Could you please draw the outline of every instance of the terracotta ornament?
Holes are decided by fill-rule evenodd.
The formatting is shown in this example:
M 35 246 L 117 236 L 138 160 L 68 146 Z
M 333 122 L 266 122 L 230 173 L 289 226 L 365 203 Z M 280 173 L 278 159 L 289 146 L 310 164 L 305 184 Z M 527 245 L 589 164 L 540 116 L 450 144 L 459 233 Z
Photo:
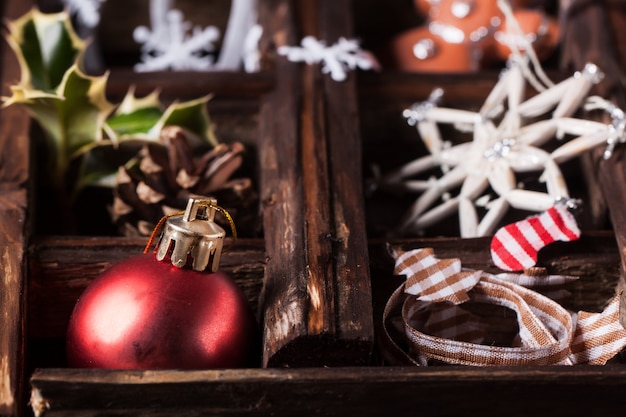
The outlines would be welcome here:
M 541 59 L 546 58 L 557 46 L 559 38 L 558 26 L 555 20 L 538 9 L 523 9 L 525 2 L 515 2 L 512 12 L 520 22 L 505 18 L 507 11 L 511 6 L 501 0 L 480 1 L 476 0 L 414 0 L 416 11 L 427 18 L 423 25 L 407 30 L 395 36 L 389 44 L 389 50 L 393 67 L 402 71 L 430 72 L 469 72 L 476 71 L 496 61 L 506 61 L 510 53 L 510 48 L 525 49 L 528 43 L 532 43 L 537 50 Z

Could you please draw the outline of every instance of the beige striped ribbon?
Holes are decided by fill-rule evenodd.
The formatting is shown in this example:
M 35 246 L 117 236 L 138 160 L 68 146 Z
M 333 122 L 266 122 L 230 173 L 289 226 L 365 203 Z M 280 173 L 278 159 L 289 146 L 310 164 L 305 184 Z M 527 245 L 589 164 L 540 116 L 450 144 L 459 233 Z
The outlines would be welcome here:
M 513 282 L 530 282 L 529 277 L 516 279 L 509 274 L 499 276 L 479 271 L 462 269 L 460 259 L 437 259 L 432 248 L 407 251 L 393 250 L 392 254 L 396 260 L 395 275 L 406 275 L 406 281 L 393 293 L 385 307 L 383 337 L 385 344 L 384 352 L 386 359 L 396 362 L 400 358 L 402 362 L 425 365 L 434 360 L 452 364 L 488 366 L 501 365 L 604 364 L 626 346 L 626 330 L 618 323 L 619 297 L 615 295 L 604 311 L 597 313 L 582 312 L 572 313 L 554 301 L 537 292 Z M 460 305 L 468 301 L 495 304 L 509 308 L 516 313 L 519 343 L 514 346 L 497 346 L 481 344 L 484 330 Z M 401 311 L 403 332 L 409 348 L 401 349 L 394 340 L 386 326 L 393 311 Z M 547 276 L 555 282 L 561 283 L 573 277 Z

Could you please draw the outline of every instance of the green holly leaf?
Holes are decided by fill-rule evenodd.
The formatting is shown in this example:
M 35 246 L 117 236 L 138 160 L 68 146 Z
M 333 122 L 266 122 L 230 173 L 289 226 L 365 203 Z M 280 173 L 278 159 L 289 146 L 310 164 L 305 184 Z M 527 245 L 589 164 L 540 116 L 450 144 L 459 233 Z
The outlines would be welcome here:
M 22 17 L 6 24 L 10 32 L 6 38 L 17 58 L 21 69 L 21 79 L 18 85 L 19 91 L 27 97 L 32 93 L 37 95 L 43 92 L 52 93 L 60 85 L 67 70 L 77 62 L 81 60 L 87 45 L 73 30 L 68 14 L 64 12 L 60 13 L 46 14 L 42 13 L 34 7 Z M 19 95 L 14 99 L 18 100 L 25 97 Z
M 126 143 L 158 142 L 163 128 L 176 125 L 194 134 L 203 142 L 214 145 L 218 143 L 213 131 L 207 108 L 208 96 L 185 102 L 177 102 L 162 110 L 158 90 L 142 98 L 136 98 L 132 87 L 113 115 L 114 105 L 107 101 L 105 93 L 108 73 L 102 76 L 89 76 L 82 71 L 80 65 L 88 44 L 73 31 L 68 12 L 45 14 L 34 8 L 20 18 L 7 23 L 9 31 L 7 39 L 17 58 L 21 69 L 21 80 L 11 87 L 12 97 L 3 98 L 4 106 L 19 104 L 26 107 L 45 132 L 49 145 L 48 151 L 52 164 L 50 177 L 59 189 L 66 188 L 65 195 L 75 195 L 79 187 L 100 181 L 119 166 L 119 158 L 113 157 L 111 152 L 93 154 L 95 150 L 104 146 L 117 150 L 123 155 L 120 145 Z M 72 179 L 72 187 L 67 185 L 67 175 L 71 161 L 82 156 L 77 178 Z
M 24 96 L 19 102 L 27 108 L 32 116 L 40 125 L 47 135 L 50 145 L 51 159 L 55 162 L 54 177 L 58 184 L 62 183 L 70 162 L 74 158 L 86 152 L 92 147 L 102 143 L 103 139 L 102 133 L 104 124 L 114 106 L 108 102 L 105 96 L 106 75 L 97 77 L 87 76 L 74 64 L 65 74 L 54 94 L 40 95 L 35 98 L 32 92 L 14 89 L 14 97 Z
M 214 133 L 207 109 L 207 103 L 211 97 L 210 95 L 193 100 L 179 103 L 174 103 L 167 108 L 162 117 L 155 127 L 159 131 L 165 127 L 170 126 L 180 126 L 193 133 L 197 136 L 215 146 L 219 143 Z
M 72 159 L 89 149 L 95 143 L 103 141 L 102 130 L 105 122 L 114 107 L 107 100 L 105 94 L 107 75 L 94 77 L 84 74 L 79 68 L 77 63 L 85 50 L 87 44 L 79 38 L 72 29 L 67 13 L 44 14 L 34 9 L 22 17 L 8 24 L 10 31 L 8 41 L 17 56 L 21 69 L 21 78 L 20 83 L 11 87 L 12 96 L 5 99 L 4 106 L 20 104 L 26 107 L 45 132 L 50 145 L 48 150 L 53 162 L 53 179 L 57 185 L 62 186 L 65 174 Z
M 163 112 L 160 108 L 159 93 L 157 89 L 145 97 L 137 98 L 135 95 L 134 87 L 131 87 L 113 115 L 107 122 L 108 131 L 113 140 L 117 142 L 120 138 L 124 138 L 141 135 L 147 135 L 161 117 Z
M 107 122 L 109 134 L 115 142 L 120 142 L 135 140 L 158 141 L 163 128 L 169 126 L 179 126 L 194 134 L 204 142 L 208 142 L 214 146 L 218 143 L 213 131 L 211 121 L 207 109 L 207 103 L 212 96 L 206 96 L 194 100 L 171 104 L 162 112 L 157 90 L 143 98 L 136 98 L 131 88 L 116 112 Z

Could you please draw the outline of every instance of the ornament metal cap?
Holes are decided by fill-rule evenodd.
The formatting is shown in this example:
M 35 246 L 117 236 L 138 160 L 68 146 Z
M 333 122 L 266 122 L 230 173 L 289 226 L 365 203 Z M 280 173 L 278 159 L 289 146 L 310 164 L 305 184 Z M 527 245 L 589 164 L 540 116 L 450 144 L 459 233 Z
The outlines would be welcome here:
M 181 268 L 191 262 L 190 268 L 197 271 L 205 271 L 209 266 L 211 273 L 218 270 L 225 234 L 225 230 L 214 222 L 215 213 L 218 208 L 216 200 L 212 198 L 198 197 L 193 197 L 189 200 L 184 214 L 172 216 L 167 219 L 159 242 L 156 248 L 156 259 L 162 261 L 169 255 L 172 265 Z

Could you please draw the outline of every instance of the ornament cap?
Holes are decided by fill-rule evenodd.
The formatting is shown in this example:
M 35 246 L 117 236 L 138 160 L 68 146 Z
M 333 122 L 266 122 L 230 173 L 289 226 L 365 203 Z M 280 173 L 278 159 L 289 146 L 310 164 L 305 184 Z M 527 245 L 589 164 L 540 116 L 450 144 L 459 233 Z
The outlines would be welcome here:
M 212 273 L 218 270 L 225 234 L 225 230 L 214 222 L 215 212 L 218 207 L 215 198 L 193 197 L 189 200 L 184 214 L 169 217 L 165 223 L 162 235 L 156 249 L 156 259 L 162 261 L 169 256 L 171 262 L 174 266 L 182 268 L 190 263 L 192 270 L 203 271 L 209 269 Z

